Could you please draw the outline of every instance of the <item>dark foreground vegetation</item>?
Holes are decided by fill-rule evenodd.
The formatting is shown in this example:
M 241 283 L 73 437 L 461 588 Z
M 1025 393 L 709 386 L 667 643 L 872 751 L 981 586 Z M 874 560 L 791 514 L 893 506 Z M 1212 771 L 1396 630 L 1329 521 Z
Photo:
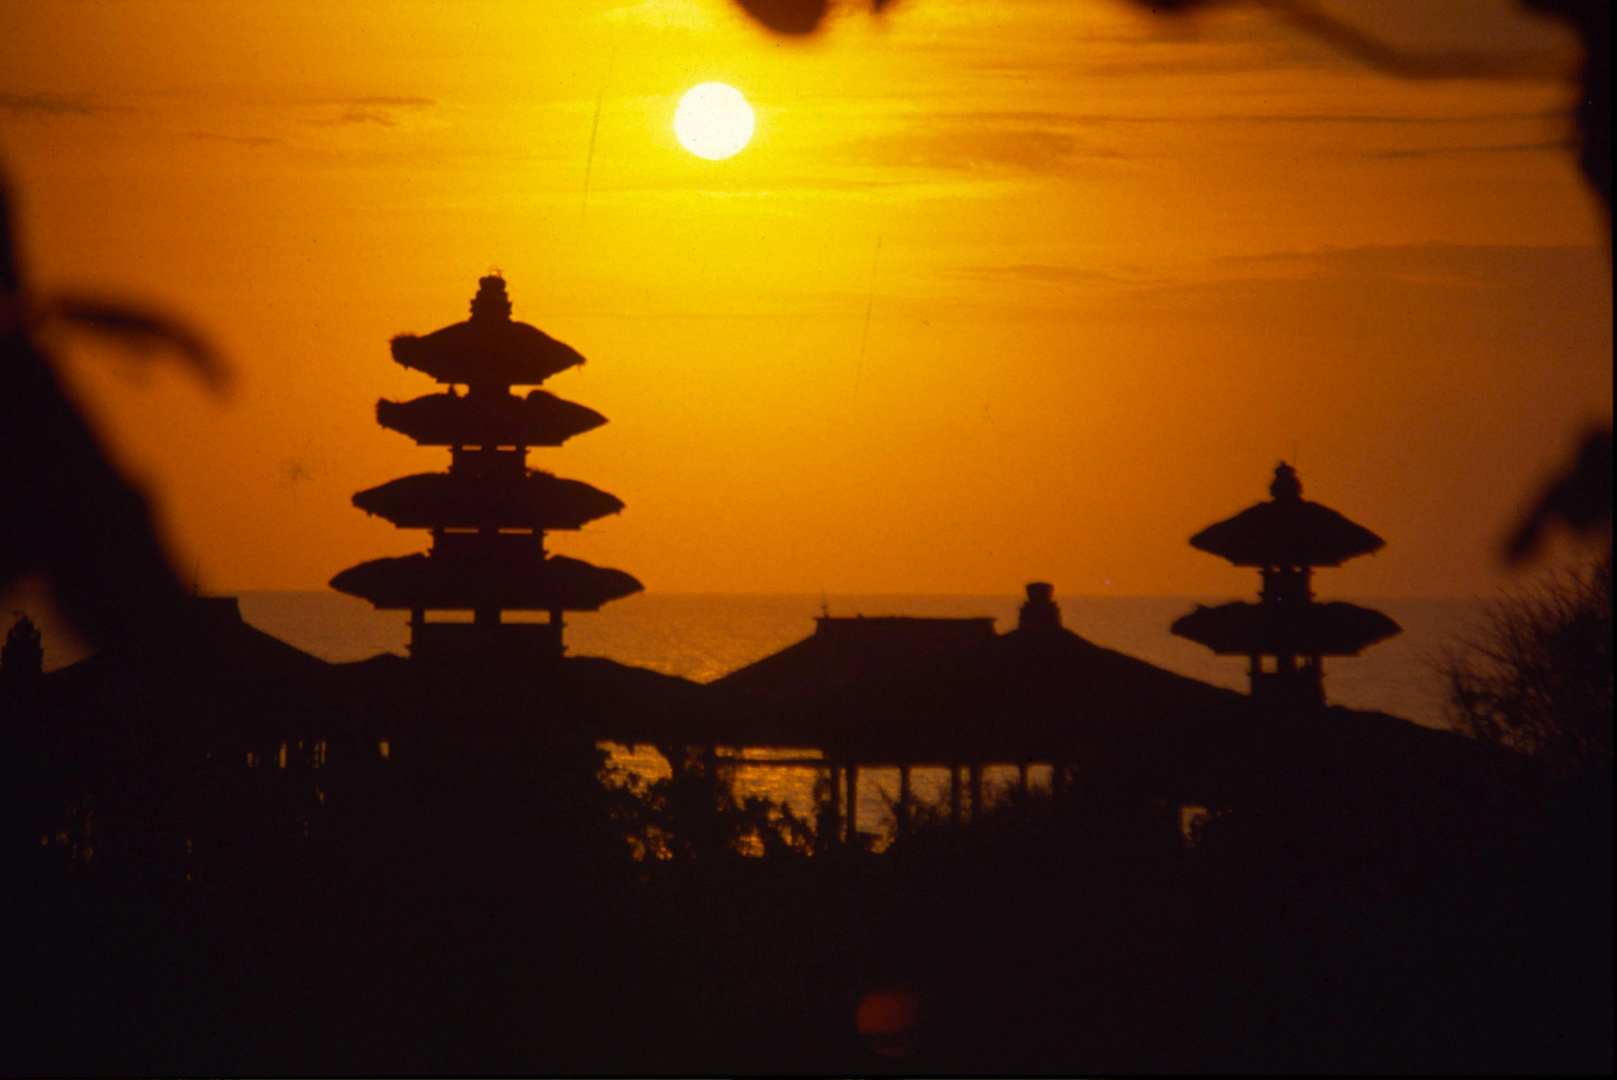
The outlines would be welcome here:
M 820 842 L 769 806 L 736 807 L 699 761 L 639 798 L 598 783 L 601 756 L 581 734 L 570 698 L 517 717 L 511 699 L 454 688 L 388 703 L 330 687 L 292 709 L 281 691 L 208 675 L 205 646 L 188 646 L 188 677 L 174 679 L 154 653 L 131 665 L 145 688 L 98 712 L 92 698 L 121 683 L 109 672 L 6 681 L 0 731 L 3 1069 L 14 1075 L 469 1073 L 1037 1072 L 1460 1073 L 1609 1072 L 1612 1065 L 1611 814 L 1592 816 L 1585 792 L 1518 755 L 1492 755 L 1473 773 L 1421 792 L 1309 756 L 1281 717 L 1243 805 L 1185 835 L 1179 815 L 1116 767 L 1079 767 L 1067 796 L 1003 805 L 975 825 L 926 824 L 882 855 Z M 625 831 L 671 836 L 676 858 L 634 860 Z M 734 851 L 761 830 L 773 836 L 765 859 Z M 221 726 L 208 703 L 229 698 L 241 712 Z M 249 702 L 276 700 L 281 734 Z M 363 664 L 346 676 L 369 688 Z

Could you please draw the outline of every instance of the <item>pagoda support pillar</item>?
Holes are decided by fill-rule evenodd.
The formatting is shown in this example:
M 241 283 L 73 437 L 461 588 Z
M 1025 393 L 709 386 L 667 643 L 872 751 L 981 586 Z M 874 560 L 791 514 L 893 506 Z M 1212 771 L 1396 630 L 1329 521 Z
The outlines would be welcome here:
M 823 809 L 819 839 L 823 848 L 829 849 L 841 841 L 842 819 L 841 809 L 842 769 L 834 760 L 828 767 L 828 788 L 823 803 Z
M 897 829 L 900 838 L 907 837 L 911 830 L 912 804 L 911 773 L 911 766 L 903 763 L 900 767 L 900 784 Z
M 845 768 L 846 788 L 845 842 L 850 848 L 857 845 L 858 776 L 859 767 L 851 762 Z

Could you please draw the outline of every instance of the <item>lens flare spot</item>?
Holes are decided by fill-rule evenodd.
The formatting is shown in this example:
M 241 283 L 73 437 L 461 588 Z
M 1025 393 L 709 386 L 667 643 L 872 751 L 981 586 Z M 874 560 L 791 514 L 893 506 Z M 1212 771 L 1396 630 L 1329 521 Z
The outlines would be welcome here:
M 862 998 L 855 1013 L 856 1030 L 873 1052 L 880 1056 L 894 1058 L 910 1056 L 918 1050 L 921 1021 L 921 1001 L 914 991 L 901 987 L 889 987 L 871 991 Z

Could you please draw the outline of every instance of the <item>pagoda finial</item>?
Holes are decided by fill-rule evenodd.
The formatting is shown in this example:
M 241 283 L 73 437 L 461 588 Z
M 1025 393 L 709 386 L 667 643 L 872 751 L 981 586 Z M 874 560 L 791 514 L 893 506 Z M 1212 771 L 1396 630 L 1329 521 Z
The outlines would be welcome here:
M 478 321 L 493 320 L 510 321 L 512 306 L 507 294 L 505 280 L 497 273 L 492 273 L 479 279 L 479 291 L 470 303 L 471 316 Z
M 1276 467 L 1273 480 L 1269 489 L 1272 497 L 1277 500 L 1297 500 L 1301 498 L 1302 487 L 1294 468 L 1282 460 Z
M 1017 629 L 1035 633 L 1046 633 L 1060 629 L 1062 624 L 1059 606 L 1053 601 L 1053 584 L 1034 581 L 1026 585 L 1027 600 L 1020 608 Z

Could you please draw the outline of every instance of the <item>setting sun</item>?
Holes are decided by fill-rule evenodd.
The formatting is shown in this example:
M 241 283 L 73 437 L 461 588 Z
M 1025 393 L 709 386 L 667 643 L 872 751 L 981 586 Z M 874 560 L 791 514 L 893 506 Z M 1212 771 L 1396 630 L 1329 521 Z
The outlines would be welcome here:
M 742 94 L 725 83 L 709 82 L 694 87 L 683 96 L 675 111 L 674 126 L 678 141 L 690 152 L 708 160 L 720 160 L 733 156 L 748 145 L 754 130 L 755 122 L 753 111 Z

